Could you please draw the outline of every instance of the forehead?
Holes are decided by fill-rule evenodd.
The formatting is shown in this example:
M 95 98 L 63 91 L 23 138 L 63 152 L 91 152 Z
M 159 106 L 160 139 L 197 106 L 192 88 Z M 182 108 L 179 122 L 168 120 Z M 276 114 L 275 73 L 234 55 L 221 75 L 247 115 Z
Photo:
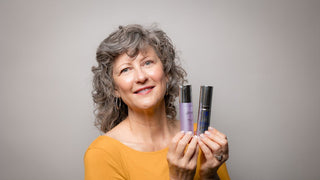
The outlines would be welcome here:
M 120 63 L 122 62 L 133 61 L 137 59 L 142 59 L 146 57 L 151 57 L 160 58 L 157 55 L 157 54 L 154 49 L 150 46 L 147 46 L 147 47 L 138 51 L 135 56 L 130 56 L 128 52 L 123 53 L 116 58 L 115 59 L 114 64 L 115 66 Z

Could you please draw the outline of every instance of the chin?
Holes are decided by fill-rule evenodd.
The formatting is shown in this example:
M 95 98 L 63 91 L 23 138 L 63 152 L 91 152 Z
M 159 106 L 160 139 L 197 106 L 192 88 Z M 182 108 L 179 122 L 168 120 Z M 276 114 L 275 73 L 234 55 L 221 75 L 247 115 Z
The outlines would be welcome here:
M 146 105 L 142 105 L 137 108 L 144 110 L 152 109 L 156 107 L 154 104 L 144 104 Z
M 157 102 L 159 103 L 155 102 L 147 102 L 142 104 L 141 104 L 137 106 L 138 109 L 145 110 L 153 109 L 161 106 L 162 103 L 160 102 L 161 103 Z M 164 101 L 163 102 L 164 104 Z

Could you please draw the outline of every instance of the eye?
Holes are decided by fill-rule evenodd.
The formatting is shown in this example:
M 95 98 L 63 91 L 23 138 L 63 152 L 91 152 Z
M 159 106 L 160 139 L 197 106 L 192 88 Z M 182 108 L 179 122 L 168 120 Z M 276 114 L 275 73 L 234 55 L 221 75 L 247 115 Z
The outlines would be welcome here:
M 129 70 L 128 66 L 127 68 L 123 68 L 120 72 L 120 74 L 125 73 L 129 71 Z
M 150 65 L 154 62 L 151 60 L 147 60 L 147 62 L 146 60 L 144 64 L 146 65 Z

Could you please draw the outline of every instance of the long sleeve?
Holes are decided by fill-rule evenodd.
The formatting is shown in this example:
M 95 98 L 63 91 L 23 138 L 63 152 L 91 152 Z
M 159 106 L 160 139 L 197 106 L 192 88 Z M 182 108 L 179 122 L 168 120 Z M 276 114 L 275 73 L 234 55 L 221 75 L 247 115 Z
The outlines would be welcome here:
M 217 172 L 219 177 L 220 177 L 220 180 L 230 180 L 230 179 L 227 169 L 226 163 L 223 163 L 219 168 Z

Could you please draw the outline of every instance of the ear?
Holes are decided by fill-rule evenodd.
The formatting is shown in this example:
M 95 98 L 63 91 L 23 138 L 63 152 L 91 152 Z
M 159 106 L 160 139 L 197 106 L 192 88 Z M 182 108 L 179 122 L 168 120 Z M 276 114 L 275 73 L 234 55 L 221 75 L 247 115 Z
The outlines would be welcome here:
M 116 89 L 114 89 L 114 93 L 115 97 L 116 97 L 120 98 L 120 94 L 118 90 Z
M 120 93 L 118 89 L 117 85 L 114 84 L 113 87 L 113 93 L 114 97 L 119 98 L 120 98 Z

